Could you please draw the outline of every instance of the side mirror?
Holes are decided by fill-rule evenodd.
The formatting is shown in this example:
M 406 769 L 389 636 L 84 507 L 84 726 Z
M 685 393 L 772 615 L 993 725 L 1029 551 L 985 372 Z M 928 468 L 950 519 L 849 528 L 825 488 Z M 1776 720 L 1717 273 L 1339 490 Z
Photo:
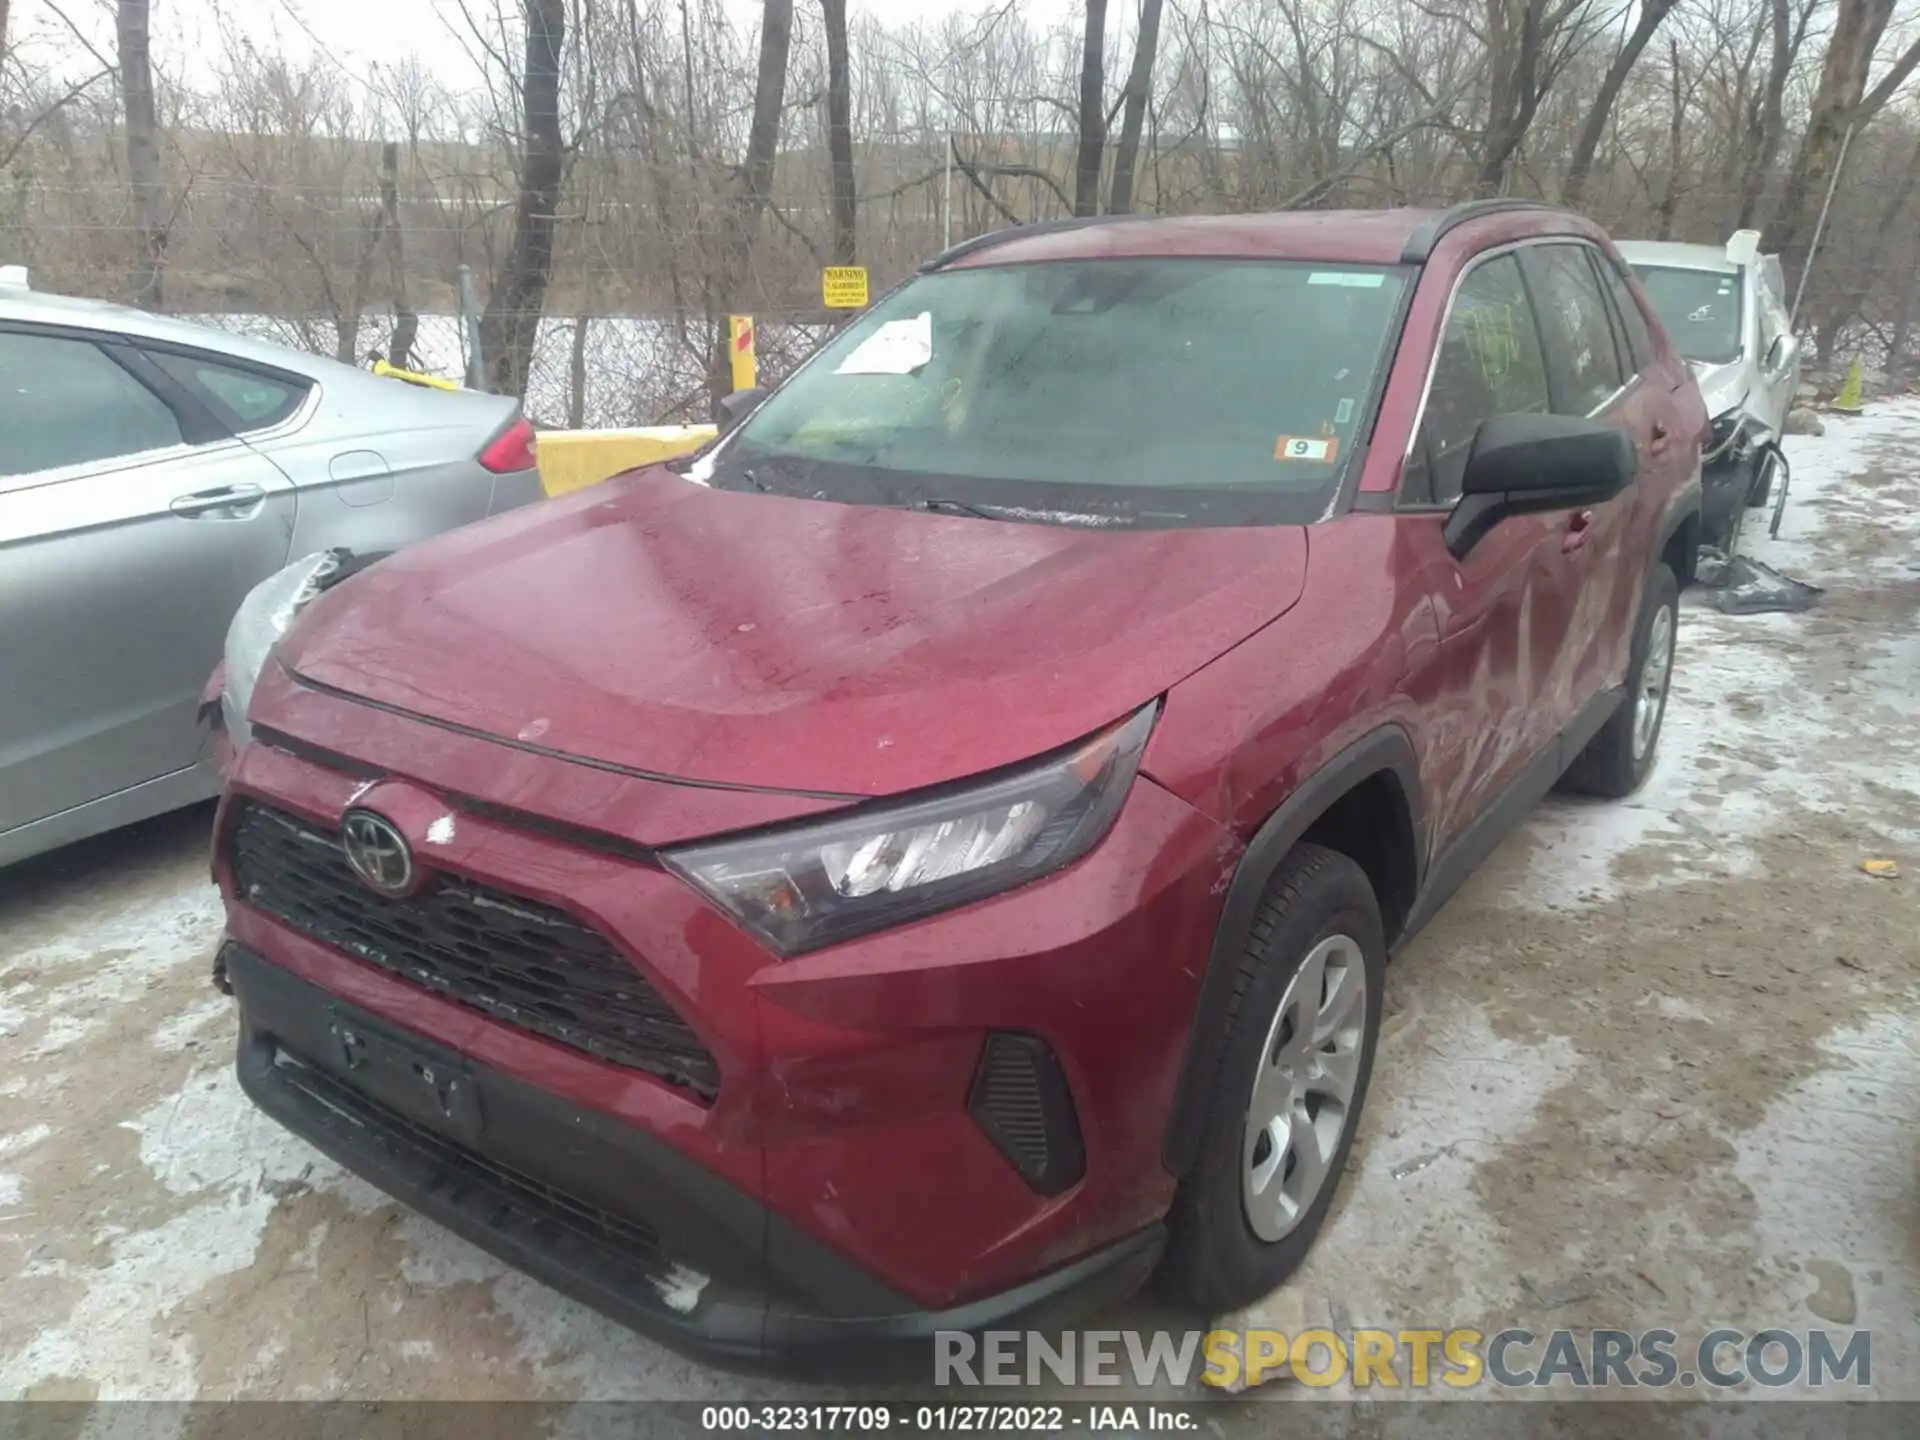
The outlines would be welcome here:
M 1609 501 L 1625 491 L 1637 474 L 1637 457 L 1626 433 L 1608 424 L 1572 416 L 1517 414 L 1492 417 L 1479 425 L 1464 469 L 1461 499 L 1449 517 L 1444 532 L 1450 552 L 1461 558 L 1502 520 L 1515 515 L 1575 510 Z
M 1765 362 L 1765 369 L 1772 375 L 1785 375 L 1798 359 L 1798 343 L 1795 337 L 1787 333 L 1782 333 L 1776 337 L 1769 349 Z
M 739 424 L 765 397 L 765 392 L 758 386 L 728 393 L 719 400 L 716 422 L 720 432 L 724 434 Z

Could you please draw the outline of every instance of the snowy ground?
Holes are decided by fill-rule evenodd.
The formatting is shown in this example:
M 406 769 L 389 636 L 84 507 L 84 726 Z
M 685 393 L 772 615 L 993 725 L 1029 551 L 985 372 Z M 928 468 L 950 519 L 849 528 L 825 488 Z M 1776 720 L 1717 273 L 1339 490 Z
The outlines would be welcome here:
M 1830 592 L 1811 615 L 1727 618 L 1689 595 L 1674 699 L 1654 780 L 1626 806 L 1550 802 L 1490 861 L 1395 967 L 1371 1106 L 1335 1217 L 1296 1284 L 1254 1314 L 1282 1324 L 1506 1327 L 1871 1328 L 1876 1394 L 1920 1399 L 1920 1057 L 1913 1020 L 1920 979 L 1920 628 L 1920 405 L 1907 402 L 1793 442 L 1794 490 L 1781 540 L 1750 539 L 1749 550 Z M 190 812 L 0 873 L 0 1397 L 730 1398 L 785 1390 L 714 1373 L 621 1330 L 396 1207 L 251 1111 L 231 1079 L 232 1011 L 206 984 L 220 917 L 205 875 L 205 812 Z M 1904 877 L 1871 879 L 1858 862 L 1892 856 Z

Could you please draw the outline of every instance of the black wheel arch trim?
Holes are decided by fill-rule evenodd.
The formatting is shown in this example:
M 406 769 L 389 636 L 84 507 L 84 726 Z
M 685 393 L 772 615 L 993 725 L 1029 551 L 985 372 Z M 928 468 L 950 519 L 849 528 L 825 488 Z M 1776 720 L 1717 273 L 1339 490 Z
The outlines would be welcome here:
M 1354 741 L 1299 785 L 1259 828 L 1242 855 L 1230 883 L 1190 1023 L 1185 1056 L 1163 1137 L 1162 1162 L 1173 1175 L 1185 1175 L 1197 1157 L 1201 1117 L 1217 1071 L 1220 1050 L 1211 1041 L 1224 1020 L 1233 990 L 1233 978 L 1269 881 L 1289 852 L 1336 802 L 1364 781 L 1383 773 L 1391 773 L 1403 792 L 1413 830 L 1417 893 L 1423 880 L 1427 854 L 1424 813 L 1417 760 L 1411 738 L 1402 727 L 1388 723 Z
M 1688 519 L 1702 517 L 1704 508 L 1704 496 L 1701 478 L 1697 475 L 1676 495 L 1661 518 L 1651 552 L 1652 559 L 1657 561 L 1664 555 L 1668 545 Z

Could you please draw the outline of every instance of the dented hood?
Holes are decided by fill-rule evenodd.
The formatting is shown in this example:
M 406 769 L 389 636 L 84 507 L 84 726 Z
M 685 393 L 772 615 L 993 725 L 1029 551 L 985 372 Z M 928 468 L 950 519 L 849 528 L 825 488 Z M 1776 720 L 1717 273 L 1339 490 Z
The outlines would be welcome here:
M 860 796 L 894 793 L 1019 761 L 1090 733 L 1151 699 L 1294 604 L 1303 587 L 1308 543 L 1303 527 L 1130 531 L 1022 524 L 710 489 L 656 469 L 426 542 L 376 565 L 315 602 L 280 645 L 281 659 L 299 679 L 513 742 L 682 780 Z

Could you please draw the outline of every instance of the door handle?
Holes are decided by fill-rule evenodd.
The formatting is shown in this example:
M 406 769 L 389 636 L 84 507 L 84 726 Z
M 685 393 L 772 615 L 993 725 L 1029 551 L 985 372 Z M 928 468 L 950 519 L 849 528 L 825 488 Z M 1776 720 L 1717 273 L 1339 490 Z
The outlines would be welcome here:
M 256 506 L 267 494 L 261 486 L 249 482 L 179 496 L 172 500 L 169 508 L 175 514 L 184 518 L 196 518 L 222 511 L 244 510 Z M 243 518 L 238 515 L 227 518 Z
M 1581 511 L 1574 515 L 1563 538 L 1561 548 L 1563 554 L 1573 554 L 1587 545 L 1592 535 L 1593 511 L 1589 509 Z

